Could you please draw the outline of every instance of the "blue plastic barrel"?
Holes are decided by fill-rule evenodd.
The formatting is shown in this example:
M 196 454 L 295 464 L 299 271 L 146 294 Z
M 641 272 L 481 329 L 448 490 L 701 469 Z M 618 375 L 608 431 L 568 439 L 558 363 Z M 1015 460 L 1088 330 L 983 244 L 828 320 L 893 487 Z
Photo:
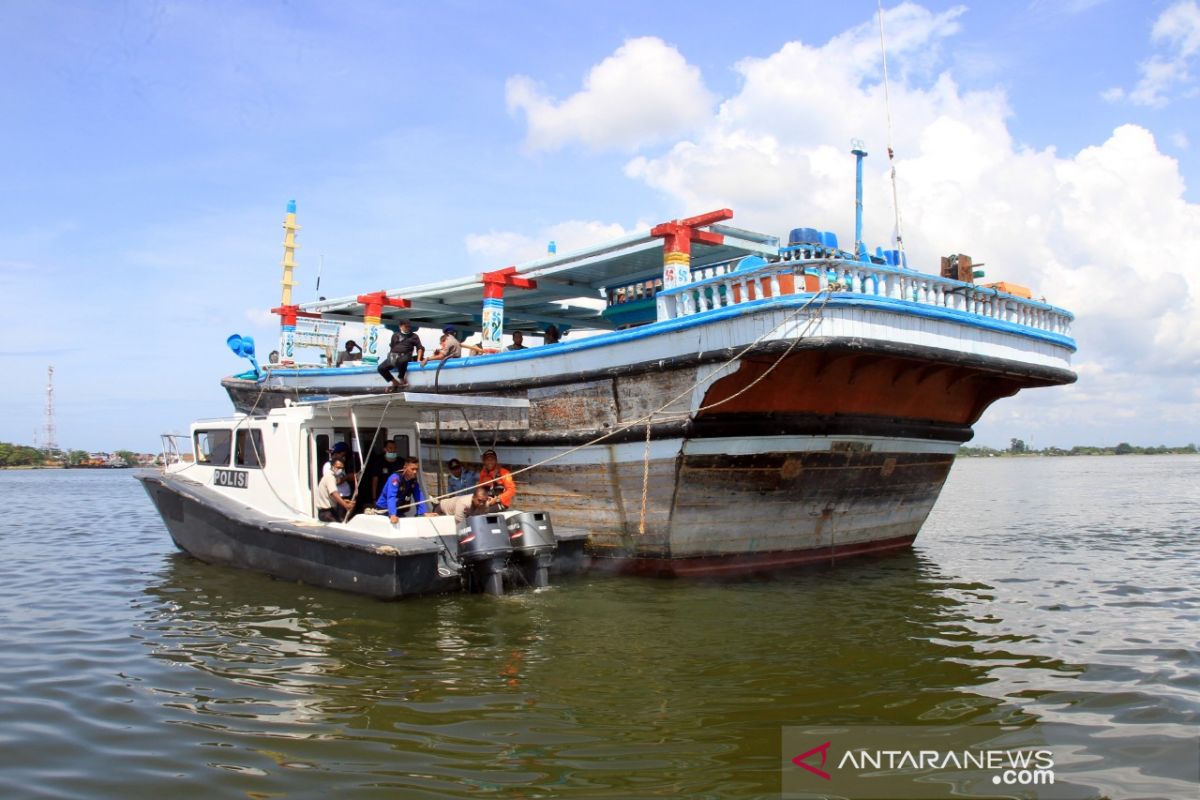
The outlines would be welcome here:
M 819 233 L 814 228 L 805 227 L 792 229 L 789 235 L 789 242 L 788 246 L 794 246 L 806 244 L 820 244 Z

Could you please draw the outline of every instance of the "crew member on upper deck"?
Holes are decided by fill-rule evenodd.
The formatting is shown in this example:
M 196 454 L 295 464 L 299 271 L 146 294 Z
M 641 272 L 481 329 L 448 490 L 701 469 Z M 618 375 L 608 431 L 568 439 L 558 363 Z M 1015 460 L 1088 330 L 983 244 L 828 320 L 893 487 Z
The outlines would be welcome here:
M 479 481 L 488 488 L 489 495 L 505 509 L 511 508 L 516 492 L 515 482 L 509 470 L 499 465 L 497 455 L 494 450 L 487 450 L 482 457 L 483 467 L 480 472 Z
M 377 370 L 382 377 L 392 384 L 387 391 L 396 391 L 407 387 L 407 383 L 404 379 L 407 371 L 408 365 L 415 351 L 419 360 L 424 358 L 425 350 L 419 338 L 412 330 L 411 323 L 405 320 L 400 323 L 399 331 L 393 334 L 390 343 L 390 351 L 387 359 L 380 364 Z M 392 377 L 391 370 L 396 369 L 396 376 Z
M 443 329 L 443 336 L 441 337 L 439 346 L 428 359 L 422 358 L 421 361 L 422 367 L 429 361 L 443 360 L 461 357 L 461 352 L 462 348 L 457 338 L 457 330 L 452 326 L 448 326 Z
M 341 366 L 345 363 L 355 361 L 361 362 L 363 355 L 362 348 L 353 340 L 348 340 L 345 344 L 343 351 L 338 353 L 336 361 L 336 366 Z

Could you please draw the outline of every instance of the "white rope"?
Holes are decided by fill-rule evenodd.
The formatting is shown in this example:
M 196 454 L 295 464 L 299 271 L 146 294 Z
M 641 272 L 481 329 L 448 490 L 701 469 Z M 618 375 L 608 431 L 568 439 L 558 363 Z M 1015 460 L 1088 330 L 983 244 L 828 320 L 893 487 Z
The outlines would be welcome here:
M 642 425 L 648 425 L 654 417 L 666 417 L 672 420 L 684 419 L 696 413 L 714 408 L 734 400 L 768 377 L 820 320 L 831 293 L 840 288 L 840 284 L 834 283 L 827 288 L 815 294 L 783 320 L 772 327 L 716 368 L 656 409 L 626 424 L 612 429 L 591 440 L 529 465 L 509 472 L 510 478 L 534 470 L 602 442 L 618 434 Z M 710 380 L 731 364 L 739 360 L 748 352 L 776 331 L 807 311 L 818 297 L 824 297 L 816 314 L 811 316 L 802 331 L 794 337 L 788 347 L 763 374 L 731 396 L 693 411 L 665 414 L 667 408 L 692 393 L 696 388 Z M 448 494 L 430 498 L 425 501 L 436 504 L 453 495 Z M 498 482 L 497 478 L 478 484 L 472 488 L 486 487 Z M 397 511 L 415 507 L 419 503 L 411 502 L 397 507 Z
M 894 158 L 892 119 L 890 109 L 890 99 L 886 45 L 885 46 L 882 0 L 877 0 L 885 98 L 888 137 L 887 148 L 892 188 L 895 223 L 894 235 L 897 248 L 901 254 L 900 264 L 904 265 L 906 261 L 902 227 L 901 211 L 898 199 L 897 180 Z

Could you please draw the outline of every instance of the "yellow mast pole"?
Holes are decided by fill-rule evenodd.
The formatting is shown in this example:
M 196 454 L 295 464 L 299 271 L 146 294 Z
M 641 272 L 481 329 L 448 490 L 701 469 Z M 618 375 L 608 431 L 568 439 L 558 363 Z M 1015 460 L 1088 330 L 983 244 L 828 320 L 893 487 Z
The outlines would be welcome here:
M 284 253 L 282 262 L 283 274 L 281 283 L 282 289 L 281 305 L 285 307 L 292 305 L 292 287 L 296 285 L 293 280 L 293 271 L 295 266 L 296 232 L 301 228 L 296 223 L 296 202 L 294 199 L 289 201 L 283 227 L 285 231 L 285 235 L 283 243 Z
M 296 233 L 300 228 L 296 223 L 296 200 L 288 201 L 287 211 L 283 225 L 285 232 L 283 245 L 284 253 L 282 263 L 281 306 L 273 311 L 279 314 L 281 319 L 280 346 L 280 364 L 287 366 L 294 364 L 296 319 L 298 308 L 292 302 L 293 273 L 295 267 Z

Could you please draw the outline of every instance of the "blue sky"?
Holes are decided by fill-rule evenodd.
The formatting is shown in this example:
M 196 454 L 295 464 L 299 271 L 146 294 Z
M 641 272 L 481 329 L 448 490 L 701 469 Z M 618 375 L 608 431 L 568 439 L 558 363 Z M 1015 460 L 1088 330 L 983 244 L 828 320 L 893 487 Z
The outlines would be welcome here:
M 414 283 L 512 263 L 555 238 L 564 250 L 664 219 L 731 205 L 736 224 L 777 233 L 804 223 L 852 235 L 851 134 L 868 144 L 867 233 L 884 244 L 892 217 L 882 155 L 887 140 L 873 2 L 620 3 L 47 3 L 10 0 L 0 7 L 0 153 L 0 294 L 4 299 L 0 361 L 9 385 L 0 402 L 0 440 L 27 443 L 42 426 L 46 365 L 55 365 L 59 445 L 87 449 L 156 449 L 158 434 L 229 409 L 218 378 L 241 368 L 223 342 L 233 331 L 255 336 L 263 353 L 271 346 L 284 204 L 294 197 L 300 206 L 299 300 L 313 299 L 317 264 L 324 257 L 321 293 L 329 296 Z M 901 206 L 915 266 L 930 269 L 942 253 L 965 251 L 989 262 L 989 277 L 1016 280 L 1077 313 L 1079 385 L 1001 400 L 977 427 L 976 442 L 997 445 L 1019 436 L 1039 446 L 1128 441 L 1145 444 L 1200 442 L 1200 265 L 1200 11 L 1195 0 L 1037 2 L 885 4 Z

